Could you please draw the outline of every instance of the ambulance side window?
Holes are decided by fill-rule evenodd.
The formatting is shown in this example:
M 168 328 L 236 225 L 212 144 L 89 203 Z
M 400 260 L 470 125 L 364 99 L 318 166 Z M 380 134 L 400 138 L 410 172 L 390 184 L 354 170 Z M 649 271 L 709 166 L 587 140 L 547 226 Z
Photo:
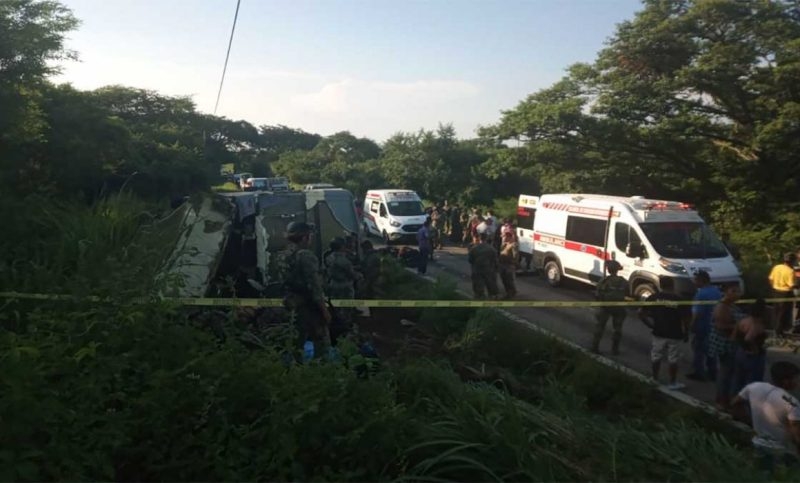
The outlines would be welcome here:
M 566 235 L 567 240 L 576 242 L 587 245 L 602 247 L 605 245 L 604 241 L 607 222 L 603 220 L 573 216 L 568 216 L 567 220 Z
M 535 208 L 530 208 L 519 206 L 517 209 L 517 215 L 516 220 L 517 228 L 521 229 L 532 230 L 536 211 Z
M 374 213 L 376 213 L 378 212 L 378 208 L 380 204 L 378 201 L 372 201 L 370 207 L 370 211 Z
M 387 212 L 386 205 L 382 203 L 380 205 L 380 216 L 385 218 L 386 216 L 387 218 Z
M 634 228 L 625 223 L 617 222 L 615 225 L 615 243 L 618 250 L 624 253 L 641 253 L 642 242 Z

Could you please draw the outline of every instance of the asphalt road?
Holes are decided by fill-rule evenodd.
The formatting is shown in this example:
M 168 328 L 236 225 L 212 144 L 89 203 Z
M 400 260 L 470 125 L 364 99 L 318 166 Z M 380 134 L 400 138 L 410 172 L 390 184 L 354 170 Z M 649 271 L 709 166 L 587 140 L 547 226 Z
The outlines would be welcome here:
M 595 321 L 591 308 L 516 308 L 509 311 L 559 336 L 586 348 L 590 347 Z M 611 356 L 611 324 L 609 320 L 600 348 L 601 354 L 646 376 L 651 376 L 650 352 L 652 336 L 650 330 L 637 318 L 635 310 L 631 309 L 625 322 L 619 356 Z M 564 301 L 585 301 L 594 300 L 593 287 L 568 280 L 558 288 L 551 288 L 540 275 L 528 273 L 517 276 L 517 300 Z M 428 275 L 434 277 L 442 275 L 455 279 L 460 290 L 471 294 L 470 269 L 466 256 L 467 248 L 449 246 L 435 252 L 435 260 L 428 265 Z M 681 355 L 678 381 L 687 385 L 683 392 L 702 401 L 713 403 L 715 395 L 714 383 L 690 381 L 683 376 L 691 371 L 691 350 L 687 342 L 681 345 Z M 800 365 L 800 356 L 784 348 L 769 348 L 766 366 L 778 360 L 790 360 Z M 661 371 L 661 382 L 666 384 L 667 376 L 665 362 Z

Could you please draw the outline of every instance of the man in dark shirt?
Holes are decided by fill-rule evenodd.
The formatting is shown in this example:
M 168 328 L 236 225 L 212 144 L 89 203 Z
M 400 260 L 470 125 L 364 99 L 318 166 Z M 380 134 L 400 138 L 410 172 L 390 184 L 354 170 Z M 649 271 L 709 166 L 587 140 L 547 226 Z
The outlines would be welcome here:
M 639 309 L 639 317 L 647 326 L 651 328 L 653 337 L 652 342 L 651 358 L 653 378 L 658 381 L 661 363 L 665 357 L 669 365 L 669 383 L 667 387 L 672 390 L 682 389 L 685 385 L 677 382 L 678 362 L 680 355 L 680 343 L 688 339 L 688 330 L 691 319 L 691 311 L 688 305 L 665 305 L 658 305 L 644 306 Z M 681 300 L 678 296 L 670 293 L 660 292 L 650 296 L 644 301 L 651 302 L 675 302 Z

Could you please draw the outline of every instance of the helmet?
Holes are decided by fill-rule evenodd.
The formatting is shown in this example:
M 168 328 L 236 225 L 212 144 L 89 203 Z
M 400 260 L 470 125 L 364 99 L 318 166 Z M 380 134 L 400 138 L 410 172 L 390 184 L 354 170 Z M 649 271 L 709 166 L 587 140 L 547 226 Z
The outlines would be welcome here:
M 287 225 L 287 236 L 298 235 L 302 235 L 314 232 L 314 226 L 315 225 L 303 222 L 295 221 Z
M 621 270 L 622 268 L 621 264 L 618 261 L 614 260 L 610 260 L 606 261 L 606 269 L 610 272 L 617 272 Z

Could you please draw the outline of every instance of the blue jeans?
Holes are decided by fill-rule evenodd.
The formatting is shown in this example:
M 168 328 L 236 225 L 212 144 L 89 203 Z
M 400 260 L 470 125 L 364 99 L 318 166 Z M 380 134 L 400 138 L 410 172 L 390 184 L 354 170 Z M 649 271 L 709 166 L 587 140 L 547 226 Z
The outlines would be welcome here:
M 426 247 L 420 247 L 419 249 L 418 272 L 420 274 L 426 274 L 428 261 L 431 251 Z
M 719 373 L 717 379 L 717 385 L 716 402 L 719 404 L 727 405 L 734 394 L 734 379 L 736 360 L 736 354 L 732 352 L 729 352 L 719 355 Z
M 735 359 L 734 380 L 734 390 L 737 395 L 748 383 L 763 381 L 766 362 L 766 357 L 765 353 L 761 353 L 757 354 L 749 353 L 739 348 L 736 353 Z
M 717 373 L 717 358 L 708 356 L 708 345 L 709 333 L 695 333 L 692 340 L 693 358 L 693 371 L 695 375 L 712 379 L 716 379 Z

